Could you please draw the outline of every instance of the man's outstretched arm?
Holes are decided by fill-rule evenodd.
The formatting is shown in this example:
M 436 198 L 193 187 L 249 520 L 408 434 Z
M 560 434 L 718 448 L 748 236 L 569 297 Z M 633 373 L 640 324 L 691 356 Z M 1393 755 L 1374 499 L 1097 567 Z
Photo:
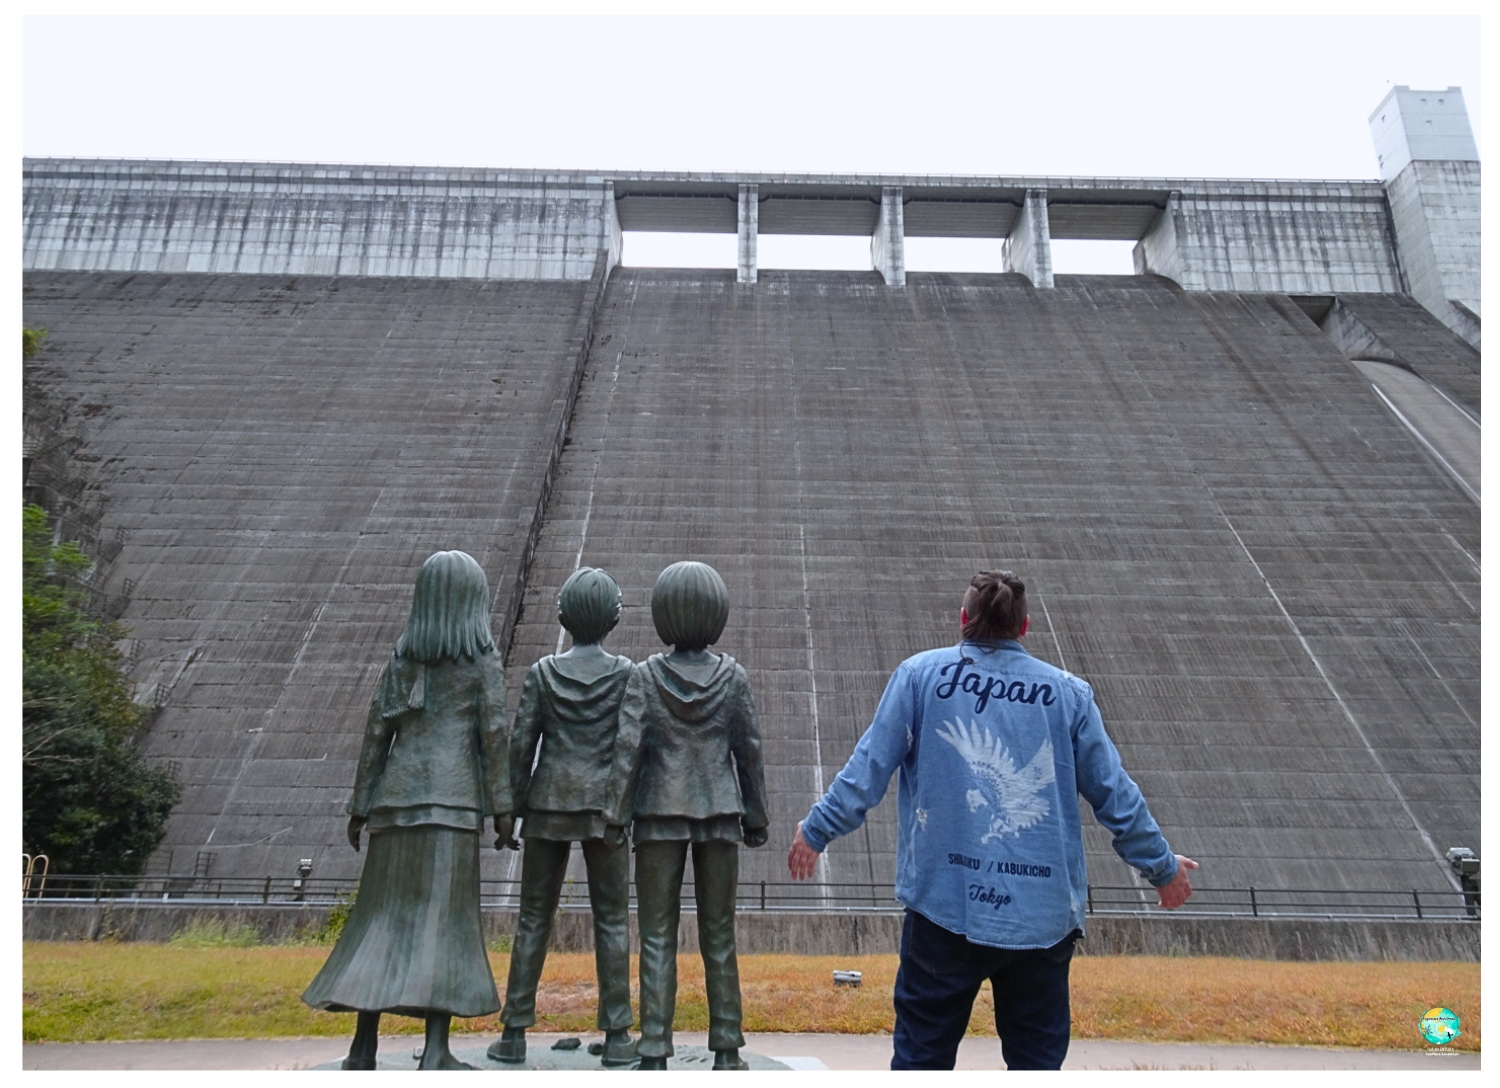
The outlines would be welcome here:
M 1173 852 L 1151 815 L 1140 790 L 1122 766 L 1119 753 L 1108 736 L 1090 689 L 1081 720 L 1073 736 L 1079 792 L 1093 809 L 1098 822 L 1113 834 L 1113 847 L 1124 862 L 1133 866 L 1158 890 L 1160 906 L 1172 910 L 1182 905 L 1192 893 L 1188 870 L 1198 868 L 1198 862 Z
M 807 842 L 802 833 L 802 822 L 799 821 L 794 839 L 788 853 L 788 868 L 793 880 L 805 880 L 813 874 L 820 852 L 813 849 Z
M 789 870 L 795 879 L 805 879 L 812 874 L 817 858 L 829 842 L 860 827 L 868 810 L 881 802 L 895 771 L 911 750 L 914 703 L 910 670 L 900 667 L 889 681 L 871 725 L 861 738 L 844 768 L 799 826 L 788 856 Z
M 1187 874 L 1189 870 L 1195 870 L 1200 867 L 1197 862 L 1182 855 L 1175 855 L 1178 865 L 1176 874 L 1168 883 L 1157 888 L 1160 905 L 1166 909 L 1175 909 L 1183 904 L 1191 896 L 1192 888 Z

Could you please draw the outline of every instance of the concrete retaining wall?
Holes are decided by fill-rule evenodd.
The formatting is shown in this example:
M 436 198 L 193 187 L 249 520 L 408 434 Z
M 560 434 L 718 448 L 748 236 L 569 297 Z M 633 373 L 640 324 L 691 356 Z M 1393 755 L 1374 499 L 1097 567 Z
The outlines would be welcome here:
M 1198 955 L 1298 961 L 1480 961 L 1480 926 L 1475 923 L 1418 921 L 1095 916 L 1089 919 L 1081 955 Z M 328 907 L 289 904 L 217 907 L 53 901 L 25 903 L 23 913 L 23 938 L 32 941 L 100 940 L 165 941 L 195 919 L 218 918 L 229 924 L 249 924 L 268 942 L 316 933 L 327 920 Z M 736 920 L 738 948 L 741 953 L 785 953 L 807 955 L 865 955 L 897 952 L 902 918 L 898 912 L 834 913 L 740 912 Z M 551 946 L 556 951 L 586 952 L 593 949 L 591 913 L 582 910 L 559 913 Z M 484 913 L 487 936 L 493 939 L 514 933 L 516 912 L 496 910 Z M 684 912 L 679 935 L 679 950 L 692 953 L 697 947 L 696 915 Z M 632 950 L 638 951 L 636 926 L 631 922 Z
M 913 229 L 926 236 L 993 237 L 998 208 L 1013 243 L 1009 268 L 1025 272 L 1037 286 L 1051 286 L 1047 205 L 1060 203 L 1059 237 L 1140 239 L 1137 271 L 1162 274 L 1190 290 L 1271 292 L 1404 291 L 1386 192 L 1378 183 L 1062 178 L 854 178 L 831 176 L 610 174 L 587 172 L 119 160 L 35 159 L 23 165 L 23 268 L 61 270 L 587 280 L 600 252 L 611 268 L 620 260 L 622 215 L 638 229 L 706 230 L 704 195 L 734 199 L 740 183 L 757 191 L 758 232 L 841 234 L 875 228 L 871 260 L 890 286 L 904 285 L 904 203 L 945 211 Z M 1461 205 L 1473 222 L 1422 249 L 1449 298 L 1477 301 L 1477 163 L 1471 164 L 1475 170 L 1446 186 L 1426 184 L 1421 223 Z M 1025 204 L 1019 235 L 1009 217 Z M 882 210 L 871 225 L 871 203 Z
M 67 160 L 31 160 L 23 171 L 23 267 L 27 269 L 152 272 L 263 273 L 327 276 L 395 276 L 480 279 L 587 280 L 593 275 L 596 255 L 606 253 L 610 268 L 618 262 L 621 242 L 611 184 L 599 176 L 518 171 L 414 169 L 273 164 Z
M 1168 206 L 1136 246 L 1136 272 L 1160 274 L 1188 290 L 1287 293 L 1324 292 L 1403 292 L 1403 287 L 1386 199 L 1354 185 L 1345 190 L 1330 182 L 1322 191 L 1298 196 L 1173 192 Z

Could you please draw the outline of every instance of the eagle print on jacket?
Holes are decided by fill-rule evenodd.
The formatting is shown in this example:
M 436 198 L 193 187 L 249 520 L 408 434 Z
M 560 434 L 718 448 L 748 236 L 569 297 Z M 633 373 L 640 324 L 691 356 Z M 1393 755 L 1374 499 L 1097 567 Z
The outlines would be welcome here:
M 1055 781 L 1056 774 L 1051 741 L 1045 739 L 1030 761 L 1018 771 L 1014 759 L 999 739 L 973 721 L 966 728 L 960 720 L 946 721 L 936 735 L 954 747 L 978 779 L 980 788 L 968 790 L 965 796 L 971 813 L 988 806 L 992 811 L 989 828 L 980 841 L 986 843 L 1009 834 L 1019 837 L 1020 831 L 1032 826 L 1048 815 L 1051 806 L 1043 790 Z

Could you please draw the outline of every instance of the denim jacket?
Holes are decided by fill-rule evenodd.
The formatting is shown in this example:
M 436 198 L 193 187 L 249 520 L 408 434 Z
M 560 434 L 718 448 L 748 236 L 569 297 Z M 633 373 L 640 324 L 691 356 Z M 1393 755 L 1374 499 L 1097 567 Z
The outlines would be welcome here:
M 1114 850 L 1156 887 L 1175 877 L 1178 863 L 1104 729 L 1088 683 L 1029 655 L 1017 641 L 973 642 L 914 655 L 899 666 L 889 682 L 871 724 L 833 784 L 803 822 L 803 837 L 815 851 L 860 826 L 899 768 L 896 898 L 905 906 L 975 943 L 1006 948 L 1047 948 L 1084 925 L 1087 877 L 1077 796 L 1082 795 L 1113 839 Z

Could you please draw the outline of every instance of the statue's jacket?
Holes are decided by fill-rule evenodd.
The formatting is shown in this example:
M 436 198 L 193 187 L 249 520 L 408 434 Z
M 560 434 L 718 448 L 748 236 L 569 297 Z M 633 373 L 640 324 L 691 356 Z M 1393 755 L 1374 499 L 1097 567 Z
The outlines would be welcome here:
M 527 674 L 512 732 L 510 757 L 512 783 L 517 813 L 536 825 L 553 813 L 594 819 L 594 824 L 623 825 L 629 822 L 624 796 L 640 733 L 621 726 L 619 713 L 634 665 L 628 658 L 612 656 L 582 660 L 549 656 L 534 664 Z
M 637 822 L 675 818 L 705 822 L 717 817 L 737 817 L 746 831 L 769 826 L 761 739 L 746 671 L 728 655 L 719 655 L 718 665 L 702 683 L 676 670 L 664 654 L 655 654 L 633 670 L 621 712 L 622 727 L 640 731 L 639 761 L 631 808 Z
M 425 664 L 394 655 L 383 672 L 369 712 L 348 813 L 369 818 L 371 831 L 393 826 L 434 825 L 479 831 L 483 816 L 509 814 L 514 810 L 510 780 L 506 699 L 501 654 L 492 651 L 474 659 Z

